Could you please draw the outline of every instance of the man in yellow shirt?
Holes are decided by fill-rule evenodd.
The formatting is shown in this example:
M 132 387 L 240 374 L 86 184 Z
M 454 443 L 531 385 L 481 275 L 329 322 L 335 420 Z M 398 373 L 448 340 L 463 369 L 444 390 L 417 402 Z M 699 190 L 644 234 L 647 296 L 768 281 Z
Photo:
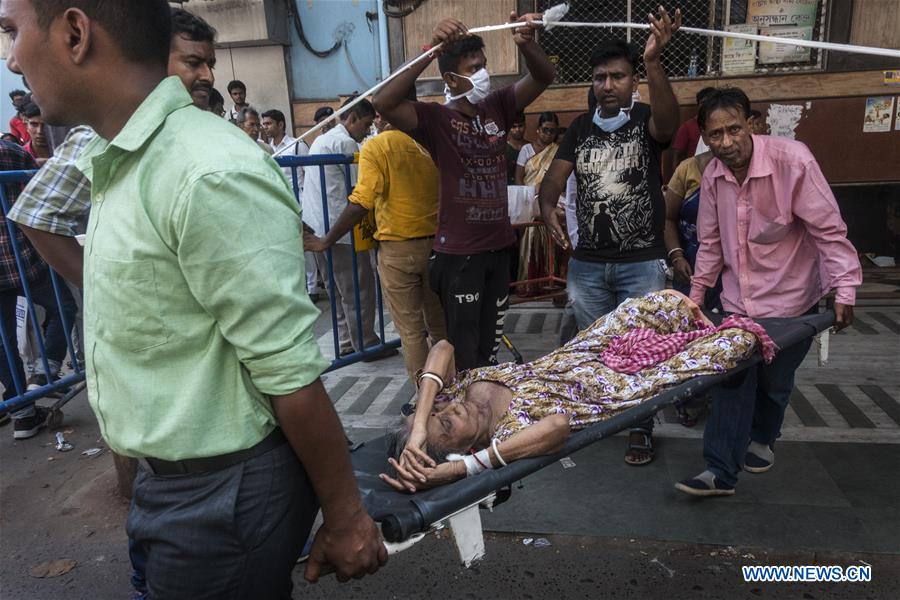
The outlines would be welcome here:
M 428 153 L 406 134 L 392 128 L 385 120 L 378 120 L 380 133 L 366 142 L 361 149 L 358 180 L 346 208 L 323 239 L 308 233 L 305 237 L 305 249 L 323 253 L 358 223 L 373 209 L 375 213 L 376 229 L 375 238 L 379 241 L 378 265 L 384 296 L 402 343 L 406 369 L 414 383 L 416 372 L 424 366 L 430 345 L 446 337 L 446 328 L 440 301 L 428 282 L 428 264 L 434 242 L 438 203 L 438 173 Z

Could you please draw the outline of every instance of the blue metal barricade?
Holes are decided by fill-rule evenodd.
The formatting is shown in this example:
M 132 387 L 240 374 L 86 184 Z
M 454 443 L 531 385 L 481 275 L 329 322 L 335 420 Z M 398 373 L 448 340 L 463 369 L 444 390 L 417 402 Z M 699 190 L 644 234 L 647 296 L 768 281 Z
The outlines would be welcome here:
M 50 276 L 67 346 L 73 367 L 73 373 L 55 380 L 47 360 L 43 333 L 38 322 L 31 286 L 25 276 L 21 250 L 16 239 L 16 224 L 5 218 L 11 204 L 6 188 L 8 184 L 20 185 L 26 183 L 35 172 L 12 171 L 0 173 L 0 202 L 16 265 L 22 281 L 21 295 L 26 299 L 28 313 L 40 354 L 40 363 L 49 383 L 29 391 L 16 366 L 15 357 L 18 352 L 17 331 L 7 331 L 0 318 L 0 333 L 4 355 L 1 359 L 7 363 L 16 394 L 0 403 L 0 415 L 18 410 L 56 392 L 79 392 L 86 376 L 76 357 L 75 347 L 71 334 L 73 324 L 65 317 L 60 296 L 60 286 L 67 285 L 50 269 Z M 374 269 L 377 319 L 381 343 L 365 348 L 362 314 L 357 252 L 351 235 L 354 294 L 354 314 L 345 317 L 356 319 L 357 347 L 364 349 L 341 357 L 340 353 L 333 259 L 331 250 L 326 251 L 328 280 L 327 284 L 330 303 L 334 357 L 327 371 L 332 371 L 376 355 L 388 348 L 399 348 L 400 339 L 385 341 L 385 323 L 380 278 Z M 281 166 L 290 170 L 295 197 L 300 203 L 298 168 L 317 167 L 322 189 L 322 204 L 326 231 L 330 225 L 325 171 L 326 166 L 343 166 L 347 196 L 352 190 L 350 167 L 354 162 L 354 156 L 336 155 L 319 155 L 302 157 L 280 157 L 276 159 Z M 65 400 L 72 396 L 66 393 Z
M 3 360 L 9 370 L 9 378 L 3 385 L 12 385 L 16 392 L 0 403 L 0 415 L 22 409 L 36 400 L 57 392 L 65 392 L 64 401 L 80 391 L 85 374 L 78 361 L 72 337 L 73 324 L 64 314 L 61 288 L 66 285 L 51 269 L 49 274 L 56 306 L 46 308 L 57 311 L 65 338 L 66 345 L 71 361 L 73 372 L 59 379 L 51 370 L 47 357 L 43 329 L 39 323 L 32 291 L 33 282 L 28 281 L 22 252 L 16 236 L 17 226 L 5 217 L 11 205 L 7 190 L 7 185 L 22 185 L 32 177 L 35 171 L 11 171 L 0 173 L 0 206 L 15 264 L 21 283 L 21 290 L 0 290 L 0 294 L 10 295 L 3 302 L 3 310 L 15 310 L 15 304 L 9 301 L 20 295 L 26 299 L 27 311 L 39 352 L 39 371 L 46 375 L 47 383 L 29 391 L 16 360 L 18 353 L 17 330 L 8 331 L 6 325 L 17 320 L 4 314 L 0 321 L 0 335 L 2 342 Z M 5 268 L 13 268 L 12 264 Z
M 331 313 L 334 354 L 335 358 L 327 371 L 331 371 L 360 361 L 377 354 L 388 348 L 399 348 L 400 339 L 386 341 L 382 291 L 378 271 L 374 268 L 376 304 L 380 341 L 377 345 L 365 347 L 360 292 L 358 260 L 355 243 L 352 232 L 350 234 L 354 290 L 354 315 L 345 315 L 345 318 L 355 318 L 357 334 L 356 347 L 364 349 L 341 357 L 340 352 L 333 258 L 331 248 L 326 251 L 328 282 L 327 282 Z M 299 182 L 298 169 L 306 167 L 316 167 L 305 171 L 306 177 L 318 175 L 322 193 L 323 222 L 326 232 L 330 229 L 330 223 L 325 169 L 329 166 L 343 166 L 346 190 L 345 199 L 352 191 L 350 167 L 355 161 L 355 157 L 341 154 L 325 154 L 299 157 L 289 156 L 277 157 L 276 161 L 280 166 L 290 169 L 291 173 L 290 179 L 298 202 L 302 205 Z

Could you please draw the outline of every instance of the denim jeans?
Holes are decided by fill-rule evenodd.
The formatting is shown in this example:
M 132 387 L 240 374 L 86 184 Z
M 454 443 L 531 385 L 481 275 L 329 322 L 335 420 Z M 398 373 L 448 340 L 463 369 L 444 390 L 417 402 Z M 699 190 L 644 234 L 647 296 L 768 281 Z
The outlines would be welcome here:
M 583 330 L 592 324 L 595 320 L 611 311 L 628 298 L 638 297 L 650 292 L 665 288 L 665 268 L 663 262 L 659 260 L 625 263 L 599 262 L 595 263 L 570 258 L 567 284 L 569 296 L 572 300 L 576 320 L 579 330 Z
M 139 468 L 135 481 L 132 506 L 125 526 L 130 540 L 133 565 L 139 572 L 142 557 L 145 562 L 145 575 L 149 599 L 184 600 L 239 600 L 255 598 L 290 600 L 292 588 L 291 574 L 309 533 L 318 510 L 318 501 L 304 469 L 290 445 L 286 443 L 266 453 L 218 471 L 176 476 L 157 476 Z
M 146 553 L 143 547 L 130 538 L 128 540 L 128 547 L 129 557 L 132 567 L 131 585 L 135 594 L 133 598 L 145 598 L 148 592 L 146 578 L 145 574 L 146 570 Z
M 49 276 L 31 287 L 31 294 L 34 302 L 45 309 L 46 315 L 42 325 L 44 338 L 44 346 L 48 361 L 60 366 L 68 351 L 65 327 L 61 318 L 59 308 L 51 281 Z M 65 322 L 70 329 L 74 328 L 77 311 L 77 305 L 66 284 L 62 279 L 58 279 L 58 290 Z M 39 363 L 37 372 L 43 372 L 43 366 Z M 57 373 L 50 373 L 50 379 L 54 377 Z
M 584 330 L 600 317 L 610 312 L 627 299 L 641 296 L 647 293 L 665 288 L 665 264 L 660 260 L 655 260 L 627 263 L 598 263 L 578 260 L 573 257 L 569 263 L 567 286 L 568 295 L 571 302 L 578 330 Z M 652 431 L 654 423 L 652 417 L 637 424 L 635 428 Z
M 794 345 L 780 350 L 770 364 L 761 363 L 744 371 L 733 378 L 713 388 L 711 392 L 712 408 L 706 423 L 703 454 L 710 471 L 726 484 L 735 486 L 750 440 L 766 445 L 772 445 L 780 434 L 785 412 L 794 383 L 795 374 L 811 346 L 812 337 Z

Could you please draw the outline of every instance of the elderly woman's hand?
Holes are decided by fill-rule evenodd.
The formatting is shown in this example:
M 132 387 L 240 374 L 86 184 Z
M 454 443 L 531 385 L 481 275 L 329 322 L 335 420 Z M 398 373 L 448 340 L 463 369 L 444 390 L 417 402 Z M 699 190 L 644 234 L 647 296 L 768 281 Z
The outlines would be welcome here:
M 413 493 L 417 491 L 429 489 L 464 478 L 466 474 L 465 464 L 461 461 L 444 462 L 433 467 L 429 467 L 421 465 L 411 465 L 407 468 L 392 458 L 388 458 L 389 462 L 397 472 L 397 477 L 393 478 L 383 472 L 379 477 L 397 491 Z
M 668 289 L 663 292 L 669 294 L 679 297 L 687 307 L 695 321 L 703 323 L 706 327 L 710 327 L 714 325 L 712 321 L 703 313 L 702 308 L 693 301 L 686 295 L 673 289 Z
M 432 467 L 436 466 L 435 462 L 424 450 L 426 444 L 427 436 L 425 429 L 420 430 L 414 427 L 400 456 L 400 463 L 404 468 L 408 468 L 412 465 L 422 465 Z

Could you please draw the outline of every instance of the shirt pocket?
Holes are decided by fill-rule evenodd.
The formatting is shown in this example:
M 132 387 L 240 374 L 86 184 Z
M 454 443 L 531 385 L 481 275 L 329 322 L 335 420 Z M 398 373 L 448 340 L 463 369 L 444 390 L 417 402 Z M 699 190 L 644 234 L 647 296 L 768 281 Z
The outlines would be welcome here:
M 773 217 L 754 211 L 751 213 L 748 230 L 748 241 L 754 244 L 763 245 L 775 244 L 783 240 L 791 230 L 793 225 L 793 221 L 790 215 L 786 216 L 780 215 Z
M 157 278 L 153 261 L 147 260 L 128 261 L 107 259 L 96 255 L 90 258 L 95 273 L 93 297 L 98 300 L 102 310 L 95 313 L 95 334 L 99 340 L 126 351 L 139 352 L 167 343 L 170 335 L 162 315 Z

